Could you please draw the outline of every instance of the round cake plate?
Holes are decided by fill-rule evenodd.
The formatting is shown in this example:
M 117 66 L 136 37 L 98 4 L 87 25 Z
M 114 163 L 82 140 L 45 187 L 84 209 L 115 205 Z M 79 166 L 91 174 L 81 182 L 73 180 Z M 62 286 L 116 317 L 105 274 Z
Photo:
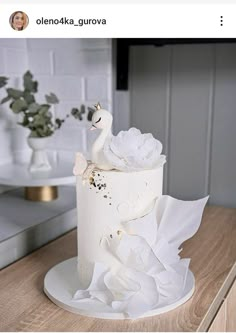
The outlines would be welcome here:
M 133 319 L 126 316 L 125 314 L 116 312 L 108 306 L 98 301 L 95 303 L 93 299 L 90 305 L 88 299 L 86 302 L 80 301 L 74 301 L 72 298 L 75 292 L 79 289 L 78 284 L 77 257 L 74 257 L 58 264 L 49 270 L 45 277 L 44 284 L 44 291 L 51 301 L 61 308 L 74 313 L 86 316 L 105 319 Z M 158 307 L 140 316 L 139 318 L 149 317 L 170 311 L 186 302 L 193 294 L 195 286 L 195 280 L 191 271 L 189 269 L 187 277 L 186 285 L 181 298 L 173 303 L 164 306 Z

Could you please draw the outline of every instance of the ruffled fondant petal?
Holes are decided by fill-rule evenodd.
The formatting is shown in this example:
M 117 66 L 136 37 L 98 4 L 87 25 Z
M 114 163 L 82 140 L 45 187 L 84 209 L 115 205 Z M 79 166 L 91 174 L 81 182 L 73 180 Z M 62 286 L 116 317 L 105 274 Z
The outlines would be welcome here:
M 160 141 L 156 140 L 150 133 L 146 134 L 142 134 L 137 128 L 132 128 L 127 131 L 122 131 L 116 136 L 112 136 L 105 144 L 103 148 L 103 152 L 106 159 L 108 163 L 112 165 L 116 169 L 123 171 L 136 171 L 158 167 L 163 165 L 163 154 L 161 158 L 162 146 Z
M 160 306 L 171 304 L 181 298 L 186 284 L 190 259 L 181 259 L 179 255 L 179 247 L 181 243 L 193 235 L 197 230 L 200 224 L 203 210 L 207 201 L 208 197 L 204 198 L 200 200 L 185 202 L 166 196 L 164 196 L 158 199 L 151 212 L 140 218 L 122 223 L 123 229 L 121 236 L 112 237 L 106 243 L 104 250 L 114 257 L 116 263 L 115 267 L 111 269 L 100 263 L 95 263 L 93 278 L 89 288 L 85 290 L 78 290 L 74 296 L 74 301 L 81 301 L 88 306 L 92 300 L 103 303 L 111 308 L 111 311 L 122 313 L 129 318 L 136 318 Z M 108 239 L 105 234 L 104 239 Z

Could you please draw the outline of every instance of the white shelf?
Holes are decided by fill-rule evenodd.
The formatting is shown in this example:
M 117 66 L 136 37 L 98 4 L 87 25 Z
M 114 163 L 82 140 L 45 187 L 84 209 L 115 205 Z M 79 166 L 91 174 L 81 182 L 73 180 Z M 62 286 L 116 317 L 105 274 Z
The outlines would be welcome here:
M 0 183 L 1 185 L 30 187 L 31 186 L 56 186 L 70 184 L 75 184 L 75 177 L 72 172 L 73 168 L 73 161 L 69 162 L 65 160 L 59 160 L 52 163 L 52 170 L 45 172 L 36 172 L 32 173 L 28 171 L 28 164 L 14 164 L 10 163 L 8 164 L 0 165 Z

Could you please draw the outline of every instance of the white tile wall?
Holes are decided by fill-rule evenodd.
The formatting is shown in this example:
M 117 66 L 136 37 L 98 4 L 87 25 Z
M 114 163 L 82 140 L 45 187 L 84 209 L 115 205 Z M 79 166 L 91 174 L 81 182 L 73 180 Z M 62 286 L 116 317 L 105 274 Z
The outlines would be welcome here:
M 49 94 L 50 92 L 54 92 L 58 97 L 60 101 L 76 101 L 80 100 L 81 102 L 81 77 L 73 76 L 66 76 L 62 75 L 58 76 L 54 75 L 55 76 L 50 76 L 44 75 L 46 76 L 37 76 L 37 79 L 39 83 L 39 91 L 38 96 L 43 102 L 45 94 Z
M 5 69 L 6 74 L 11 76 L 12 74 L 15 75 L 23 74 L 28 68 L 27 54 L 27 50 L 25 49 L 8 49 L 8 48 L 5 50 L 6 54 L 6 62 L 5 67 L 6 65 L 6 71 Z
M 111 40 L 107 39 L 12 39 L 0 39 L 0 75 L 5 75 L 10 77 L 10 84 L 17 88 L 21 88 L 22 82 L 22 74 L 28 69 L 33 73 L 35 78 L 39 83 L 39 92 L 37 95 L 39 102 L 45 102 L 44 96 L 46 93 L 55 92 L 60 100 L 60 104 L 55 106 L 54 111 L 56 115 L 63 118 L 74 107 L 78 107 L 82 104 L 93 106 L 98 100 L 111 111 L 112 101 L 111 86 L 112 82 L 111 71 L 112 73 Z M 11 112 L 6 104 L 0 106 L 0 132 L 1 146 L 5 148 L 0 148 L 0 164 L 11 158 L 14 153 L 26 152 L 28 148 L 25 142 L 26 130 L 16 125 L 16 118 Z M 69 117 L 69 119 L 51 140 L 51 149 L 74 151 L 81 150 L 85 153 L 96 135 L 86 130 L 90 126 L 85 117 L 84 121 L 80 122 Z M 0 89 L 0 98 L 5 96 L 4 89 Z
M 102 49 L 110 49 L 111 47 L 111 39 L 105 39 L 101 38 L 95 39 L 91 38 L 85 39 L 87 38 L 81 39 L 70 39 L 72 38 L 64 39 L 60 39 L 58 43 L 58 39 L 42 39 L 38 38 L 40 39 L 27 39 L 28 49 L 31 50 L 43 49 L 56 50 L 88 50 L 95 49 L 93 50 Z
M 11 39 L 3 38 L 5 39 L 1 39 L 1 47 L 3 47 L 9 49 L 25 49 L 26 47 L 26 39 Z
M 109 49 L 103 49 L 101 50 L 61 50 L 61 52 L 55 51 L 54 58 L 55 56 L 55 74 L 60 75 L 84 75 L 93 74 L 91 75 L 98 74 L 107 74 L 109 70 L 109 66 L 108 65 L 111 57 L 111 53 Z
M 108 76 L 90 76 L 86 78 L 85 85 L 86 99 L 89 100 L 99 100 L 100 102 L 105 101 L 109 100 L 108 99 L 109 88 L 110 80 Z
M 31 51 L 28 50 L 28 55 L 29 67 L 32 72 L 35 76 L 40 75 L 46 75 L 50 76 L 53 72 L 53 58 L 52 60 L 53 55 L 53 51 L 47 50 L 42 50 L 39 49 Z

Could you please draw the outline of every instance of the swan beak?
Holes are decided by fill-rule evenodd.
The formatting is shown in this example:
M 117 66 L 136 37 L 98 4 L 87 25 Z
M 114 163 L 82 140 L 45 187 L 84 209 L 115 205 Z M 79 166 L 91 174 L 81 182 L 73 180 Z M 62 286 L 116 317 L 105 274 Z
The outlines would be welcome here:
M 90 129 L 92 131 L 96 129 L 96 128 L 93 124 Z

